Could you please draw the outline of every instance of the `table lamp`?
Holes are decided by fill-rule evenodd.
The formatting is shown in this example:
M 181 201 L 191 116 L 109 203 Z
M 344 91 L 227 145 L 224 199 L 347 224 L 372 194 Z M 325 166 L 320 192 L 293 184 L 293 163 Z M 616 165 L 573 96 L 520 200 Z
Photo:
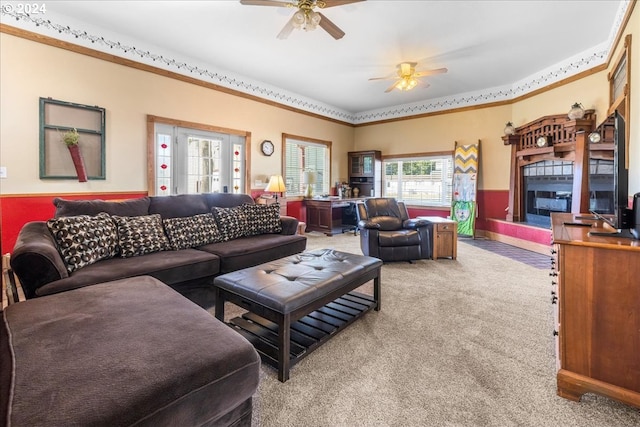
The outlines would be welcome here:
M 286 191 L 286 187 L 284 183 L 283 178 L 280 174 L 271 176 L 268 184 L 265 189 L 265 191 L 270 192 L 276 192 L 276 204 L 278 201 L 278 194 Z
M 303 184 L 307 184 L 307 187 L 305 197 L 308 198 L 312 198 L 313 196 L 313 184 L 315 184 L 316 180 L 315 172 L 311 171 L 304 171 L 303 174 Z

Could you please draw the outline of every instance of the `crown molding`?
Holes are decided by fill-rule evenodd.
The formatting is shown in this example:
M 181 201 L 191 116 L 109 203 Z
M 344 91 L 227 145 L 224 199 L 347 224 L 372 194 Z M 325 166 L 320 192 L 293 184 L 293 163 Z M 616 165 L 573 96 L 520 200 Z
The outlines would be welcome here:
M 46 18 L 36 15 L 18 14 L 13 10 L 2 7 L 0 18 L 3 27 L 10 22 L 17 28 L 110 55 L 208 83 L 211 88 L 262 100 L 267 103 L 345 124 L 360 125 L 411 118 L 465 108 L 471 108 L 498 103 L 507 103 L 586 72 L 606 63 L 623 26 L 628 18 L 627 12 L 633 9 L 633 0 L 625 0 L 621 3 L 607 41 L 590 49 L 511 84 L 452 96 L 356 113 L 351 113 L 333 106 L 240 75 L 208 64 L 203 64 L 192 58 L 182 57 L 173 52 L 164 52 L 161 47 L 145 45 L 99 28 L 82 30 L 82 23 L 74 22 L 63 16 L 57 16 L 48 13 Z

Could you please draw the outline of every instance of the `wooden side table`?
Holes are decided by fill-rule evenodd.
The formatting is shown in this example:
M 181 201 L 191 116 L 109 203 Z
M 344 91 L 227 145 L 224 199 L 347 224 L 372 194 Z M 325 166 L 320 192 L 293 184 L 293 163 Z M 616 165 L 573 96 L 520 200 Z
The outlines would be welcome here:
M 456 221 L 440 217 L 432 216 L 418 216 L 417 219 L 423 219 L 433 223 L 433 233 L 432 240 L 433 254 L 432 258 L 436 260 L 439 258 L 450 258 L 455 260 L 457 256 L 457 223 Z

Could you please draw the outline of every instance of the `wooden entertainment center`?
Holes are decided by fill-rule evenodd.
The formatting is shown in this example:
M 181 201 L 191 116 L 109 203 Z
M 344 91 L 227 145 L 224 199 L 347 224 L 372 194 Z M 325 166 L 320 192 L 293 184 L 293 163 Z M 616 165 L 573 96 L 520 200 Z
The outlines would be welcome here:
M 617 237 L 591 236 L 588 232 L 596 230 L 603 231 L 602 224 L 589 218 L 590 214 L 580 215 L 565 213 L 554 213 L 552 217 L 553 256 L 552 279 L 552 301 L 554 305 L 557 366 L 557 394 L 565 398 L 579 402 L 584 393 L 597 393 L 640 408 L 640 240 Z

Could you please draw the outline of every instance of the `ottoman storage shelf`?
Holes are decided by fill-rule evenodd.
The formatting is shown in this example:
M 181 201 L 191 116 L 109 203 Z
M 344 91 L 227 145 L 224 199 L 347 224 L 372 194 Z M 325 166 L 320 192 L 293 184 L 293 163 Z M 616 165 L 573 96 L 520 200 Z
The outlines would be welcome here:
M 216 293 L 216 317 L 224 321 L 224 303 L 228 301 L 246 309 L 248 313 L 230 320 L 229 325 L 250 341 L 262 357 L 263 361 L 277 368 L 279 381 L 285 382 L 289 377 L 290 368 L 326 341 L 372 309 L 380 310 L 380 273 L 382 261 L 371 257 L 323 249 L 303 253 L 253 267 L 219 276 L 214 281 Z M 366 295 L 353 290 L 371 280 L 374 281 L 374 296 Z

